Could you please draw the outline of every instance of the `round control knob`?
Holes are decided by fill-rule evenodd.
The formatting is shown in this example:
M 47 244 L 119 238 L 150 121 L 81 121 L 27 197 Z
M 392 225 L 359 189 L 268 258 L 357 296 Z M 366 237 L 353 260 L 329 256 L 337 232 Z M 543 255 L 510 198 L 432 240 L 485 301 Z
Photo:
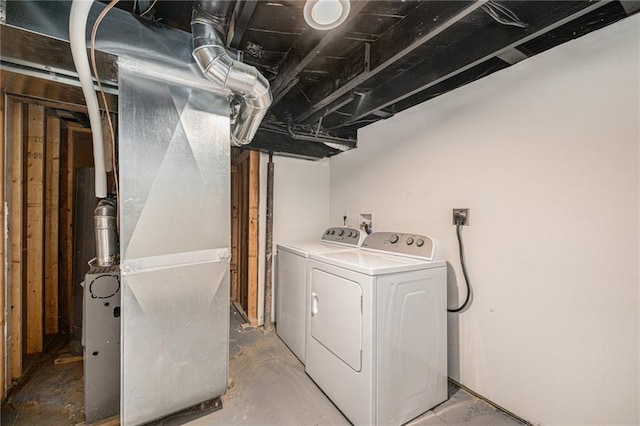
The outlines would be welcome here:
M 411 237 L 408 237 L 406 241 L 407 246 L 408 245 L 412 245 L 414 241 L 415 240 Z
M 390 242 L 393 244 L 397 243 L 399 240 L 399 236 L 396 234 L 395 234 L 390 237 Z
M 339 236 L 343 236 L 345 231 L 344 230 L 340 230 L 338 234 Z
M 331 230 L 330 233 L 332 235 L 336 234 L 335 233 L 335 230 Z
M 424 240 L 422 239 L 418 239 L 416 242 L 416 246 L 418 247 L 422 247 L 424 244 Z
M 348 237 L 353 237 L 356 235 L 352 232 L 349 232 Z
M 332 234 L 331 233 L 331 230 L 327 230 L 326 233 L 328 235 Z

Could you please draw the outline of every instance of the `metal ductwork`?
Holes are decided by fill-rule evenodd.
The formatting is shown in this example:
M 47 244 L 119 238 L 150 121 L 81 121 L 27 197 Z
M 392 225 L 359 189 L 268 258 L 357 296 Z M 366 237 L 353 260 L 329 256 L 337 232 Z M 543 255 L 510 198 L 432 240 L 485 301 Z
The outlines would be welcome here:
M 117 227 L 117 222 L 116 218 L 117 210 L 115 204 L 109 200 L 104 199 L 99 202 L 94 212 L 95 233 L 96 243 L 96 262 L 97 266 L 102 267 L 113 266 L 118 264 Z
M 211 81 L 219 84 L 222 88 L 242 97 L 243 101 L 232 118 L 231 127 L 231 139 L 235 145 L 243 145 L 251 142 L 267 110 L 273 102 L 268 80 L 254 67 L 233 59 L 228 54 L 225 45 L 226 33 L 234 2 L 221 0 L 201 1 L 194 6 L 192 19 L 193 55 L 204 76 Z

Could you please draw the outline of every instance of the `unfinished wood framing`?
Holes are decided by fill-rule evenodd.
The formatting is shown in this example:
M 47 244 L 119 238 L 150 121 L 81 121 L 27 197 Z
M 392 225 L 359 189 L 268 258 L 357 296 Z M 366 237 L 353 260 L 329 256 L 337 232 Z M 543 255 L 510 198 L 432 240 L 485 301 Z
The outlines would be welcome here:
M 271 309 L 272 305 L 273 281 L 273 208 L 274 186 L 274 172 L 273 153 L 269 151 L 269 158 L 267 166 L 266 222 L 265 239 L 265 269 L 264 308 L 264 330 L 269 332 L 272 328 L 272 314 Z
M 257 151 L 251 151 L 249 158 L 248 206 L 249 221 L 248 238 L 248 304 L 247 313 L 249 321 L 253 325 L 258 325 L 258 264 L 259 242 L 258 238 L 259 222 L 259 185 L 260 153 Z
M 8 231 L 10 240 L 10 263 L 9 267 L 10 313 L 9 360 L 10 380 L 19 378 L 22 374 L 22 357 L 23 335 L 22 325 L 23 307 L 22 269 L 23 249 L 22 215 L 23 193 L 23 108 L 21 103 L 9 99 L 7 105 L 8 118 L 7 122 L 9 138 L 7 142 L 7 158 L 12 159 L 7 164 L 7 174 L 11 179 L 7 186 L 8 191 L 9 209 Z
M 45 297 L 45 334 L 58 333 L 58 233 L 59 185 L 60 179 L 59 172 L 60 150 L 60 122 L 57 117 L 47 116 L 46 121 L 46 147 L 45 154 L 46 158 L 45 167 L 46 171 L 45 212 Z
M 234 165 L 231 165 L 231 250 L 230 273 L 230 293 L 231 301 L 235 302 L 238 301 L 239 291 L 238 262 L 239 250 L 238 238 L 239 240 L 239 207 L 238 166 Z
M 56 334 L 61 328 L 59 320 L 64 309 L 69 316 L 71 291 L 73 182 L 75 161 L 83 164 L 91 159 L 90 148 L 74 151 L 74 138 L 86 145 L 86 140 L 90 140 L 90 130 L 81 128 L 62 129 L 63 123 L 52 111 L 36 103 L 27 103 L 3 94 L 0 110 L 0 189 L 0 210 L 3 214 L 2 234 L 6 244 L 0 244 L 0 254 L 4 260 L 0 265 L 0 282 L 4 284 L 0 296 L 0 304 L 6 311 L 2 320 L 3 346 L 0 346 L 0 357 L 3 361 L 0 371 L 0 390 L 3 396 L 14 381 L 23 376 L 25 355 L 42 352 L 46 334 Z M 68 288 L 61 284 L 60 278 L 68 271 L 69 278 L 64 282 Z M 68 239 L 60 241 L 65 231 Z M 65 303 L 60 302 L 62 293 Z
M 70 324 L 72 305 L 73 243 L 73 230 L 72 225 L 73 215 L 74 171 L 74 134 L 79 128 L 68 127 L 63 130 L 61 136 L 60 159 L 60 190 L 59 247 L 60 247 L 58 272 L 59 286 L 59 316 L 64 319 L 67 325 Z
M 70 209 L 68 187 L 69 161 L 70 137 L 68 127 L 62 122 L 60 142 L 60 160 L 59 207 L 59 213 L 58 234 L 59 238 L 58 279 L 59 284 L 58 293 L 58 306 L 60 322 L 59 327 L 63 326 L 68 327 L 69 323 L 69 307 L 67 297 L 67 266 L 69 262 L 68 256 L 71 252 L 67 250 L 70 225 L 68 221 L 70 216 Z
M 26 229 L 26 246 L 27 250 L 26 263 L 26 305 L 27 311 L 26 324 L 27 328 L 26 339 L 26 350 L 27 354 L 42 352 L 44 337 L 44 251 L 44 160 L 45 156 L 44 147 L 44 107 L 30 104 L 27 108 L 27 146 Z
M 238 291 L 238 298 L 245 314 L 248 310 L 248 229 L 249 225 L 248 220 L 248 177 L 249 161 L 243 161 L 238 163 L 238 176 L 237 183 L 238 187 L 239 229 L 238 242 L 239 246 L 238 267 L 239 284 Z
M 231 157 L 231 218 L 232 249 L 231 272 L 231 295 L 232 301 L 237 301 L 252 326 L 258 325 L 258 233 L 259 219 L 258 215 L 259 197 L 259 177 L 260 153 L 256 151 L 233 149 Z
M 4 220 L 5 214 L 4 208 L 5 204 L 4 177 L 5 149 L 5 107 L 6 95 L 3 95 L 0 99 L 0 209 L 2 228 L 1 234 L 2 238 L 0 245 L 0 309 L 2 313 L 0 316 L 0 336 L 1 340 L 0 347 L 0 400 L 4 400 L 8 386 L 6 364 L 5 352 L 6 348 L 6 328 L 7 320 L 6 315 L 8 311 L 6 308 L 6 298 L 7 294 L 5 284 L 5 248 L 6 229 Z

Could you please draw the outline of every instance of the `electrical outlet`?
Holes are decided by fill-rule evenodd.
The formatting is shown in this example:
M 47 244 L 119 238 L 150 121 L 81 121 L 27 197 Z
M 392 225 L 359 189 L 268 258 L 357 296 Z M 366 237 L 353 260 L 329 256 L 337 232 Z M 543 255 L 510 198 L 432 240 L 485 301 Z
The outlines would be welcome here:
M 453 211 L 453 216 L 452 223 L 453 225 L 457 225 L 459 224 L 464 226 L 468 226 L 469 224 L 469 209 L 467 208 L 454 208 Z
M 364 231 L 368 234 L 370 234 L 373 230 L 373 219 L 374 213 L 371 211 L 360 211 L 359 214 L 359 225 L 360 229 Z

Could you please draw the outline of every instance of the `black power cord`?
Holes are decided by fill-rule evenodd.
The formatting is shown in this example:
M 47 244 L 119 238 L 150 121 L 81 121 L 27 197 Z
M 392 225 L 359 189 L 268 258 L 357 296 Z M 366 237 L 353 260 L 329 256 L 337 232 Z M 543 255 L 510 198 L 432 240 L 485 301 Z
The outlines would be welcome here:
M 460 307 L 453 309 L 447 309 L 448 312 L 452 313 L 456 313 L 461 311 L 466 308 L 470 300 L 471 291 L 469 279 L 467 270 L 466 265 L 463 242 L 461 232 L 463 224 L 459 222 L 456 225 L 456 230 L 459 252 L 460 261 L 463 273 L 465 280 L 467 292 L 466 297 L 464 303 Z

